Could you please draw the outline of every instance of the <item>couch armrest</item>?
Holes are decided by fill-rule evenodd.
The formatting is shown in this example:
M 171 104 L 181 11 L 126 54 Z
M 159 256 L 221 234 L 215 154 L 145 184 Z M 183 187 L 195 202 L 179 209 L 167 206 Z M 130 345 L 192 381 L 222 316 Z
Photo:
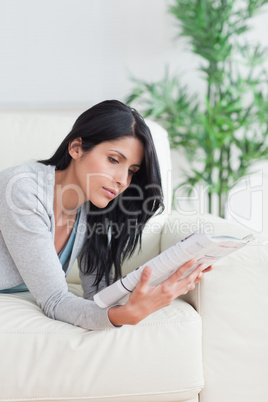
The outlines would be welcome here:
M 266 383 L 268 360 L 268 246 L 257 242 L 226 257 L 217 263 L 213 271 L 206 274 L 203 280 L 194 291 L 188 293 L 184 298 L 194 306 L 201 316 L 203 331 L 203 357 L 205 381 L 205 387 L 201 394 L 201 402 L 224 402 L 228 401 L 247 402 L 254 400 L 263 401 L 268 400 L 268 392 Z M 187 217 L 174 213 L 168 219 L 162 233 L 161 250 L 165 249 L 192 232 L 195 225 L 201 222 L 208 228 L 210 224 L 215 234 L 224 233 L 239 235 L 248 234 L 245 228 L 209 215 L 200 217 L 196 216 Z

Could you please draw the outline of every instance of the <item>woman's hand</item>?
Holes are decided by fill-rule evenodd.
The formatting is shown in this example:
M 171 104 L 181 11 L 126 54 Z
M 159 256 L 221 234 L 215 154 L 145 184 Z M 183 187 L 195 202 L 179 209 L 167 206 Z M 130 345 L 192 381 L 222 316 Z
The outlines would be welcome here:
M 160 284 L 154 287 L 150 286 L 149 282 L 151 274 L 151 268 L 147 265 L 143 270 L 139 283 L 131 294 L 125 305 L 112 307 L 109 309 L 108 314 L 111 323 L 116 326 L 127 325 L 135 325 L 152 313 L 171 304 L 172 301 L 179 296 L 185 294 L 189 291 L 194 289 L 196 284 L 202 280 L 204 274 L 202 273 L 211 271 L 212 266 L 205 269 L 203 264 L 199 265 L 195 270 L 186 277 L 182 278 L 184 274 L 190 267 L 196 263 L 196 260 L 191 260 L 181 266 L 181 267 L 167 279 Z

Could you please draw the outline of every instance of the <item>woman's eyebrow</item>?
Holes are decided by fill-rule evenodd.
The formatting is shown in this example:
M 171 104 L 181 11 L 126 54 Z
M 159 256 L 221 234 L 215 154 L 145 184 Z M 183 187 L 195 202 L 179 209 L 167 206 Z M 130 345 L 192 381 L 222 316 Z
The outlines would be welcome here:
M 115 149 L 114 149 L 109 150 L 117 153 L 121 156 L 121 157 L 127 161 L 127 160 L 126 156 L 119 151 Z M 139 167 L 142 166 L 138 164 L 134 164 L 130 166 L 135 166 Z

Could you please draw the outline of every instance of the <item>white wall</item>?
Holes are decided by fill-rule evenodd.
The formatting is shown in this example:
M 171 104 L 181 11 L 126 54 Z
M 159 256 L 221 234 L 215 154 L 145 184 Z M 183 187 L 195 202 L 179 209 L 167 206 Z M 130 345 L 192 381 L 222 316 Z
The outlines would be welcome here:
M 124 99 L 133 86 L 130 80 L 131 74 L 139 78 L 154 81 L 163 77 L 165 66 L 169 65 L 171 70 L 178 72 L 193 91 L 201 93 L 206 89 L 196 69 L 198 58 L 185 50 L 185 40 L 176 38 L 177 30 L 177 21 L 168 11 L 168 6 L 173 0 L 0 0 L 0 108 L 47 107 L 85 107 L 107 98 Z M 263 13 L 255 18 L 249 40 L 258 40 L 266 45 L 268 32 L 267 14 Z
M 123 99 L 132 87 L 129 74 L 152 80 L 162 77 L 165 63 L 178 59 L 177 46 L 173 41 L 175 33 L 173 18 L 167 13 L 167 0 L 45 0 L 0 0 L 0 107 L 37 107 L 48 106 L 59 107 L 86 106 L 107 98 Z

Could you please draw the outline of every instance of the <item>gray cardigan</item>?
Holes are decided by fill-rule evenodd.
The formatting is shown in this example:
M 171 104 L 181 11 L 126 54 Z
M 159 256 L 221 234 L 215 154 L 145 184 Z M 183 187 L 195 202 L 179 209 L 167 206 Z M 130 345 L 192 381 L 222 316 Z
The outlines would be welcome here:
M 40 163 L 33 162 L 10 168 L 0 173 L 0 289 L 6 289 L 24 282 L 40 307 L 48 317 L 66 322 L 91 330 L 114 328 L 108 317 L 108 309 L 100 309 L 93 300 L 86 300 L 92 298 L 95 290 L 92 285 L 94 277 L 80 274 L 85 298 L 78 297 L 69 292 L 65 278 L 65 271 L 66 275 L 81 251 L 86 238 L 86 207 L 82 206 L 74 245 L 70 258 L 62 269 L 54 244 L 55 225 L 53 205 L 55 178 L 55 166 L 46 166 Z M 100 287 L 104 287 L 103 282 Z

